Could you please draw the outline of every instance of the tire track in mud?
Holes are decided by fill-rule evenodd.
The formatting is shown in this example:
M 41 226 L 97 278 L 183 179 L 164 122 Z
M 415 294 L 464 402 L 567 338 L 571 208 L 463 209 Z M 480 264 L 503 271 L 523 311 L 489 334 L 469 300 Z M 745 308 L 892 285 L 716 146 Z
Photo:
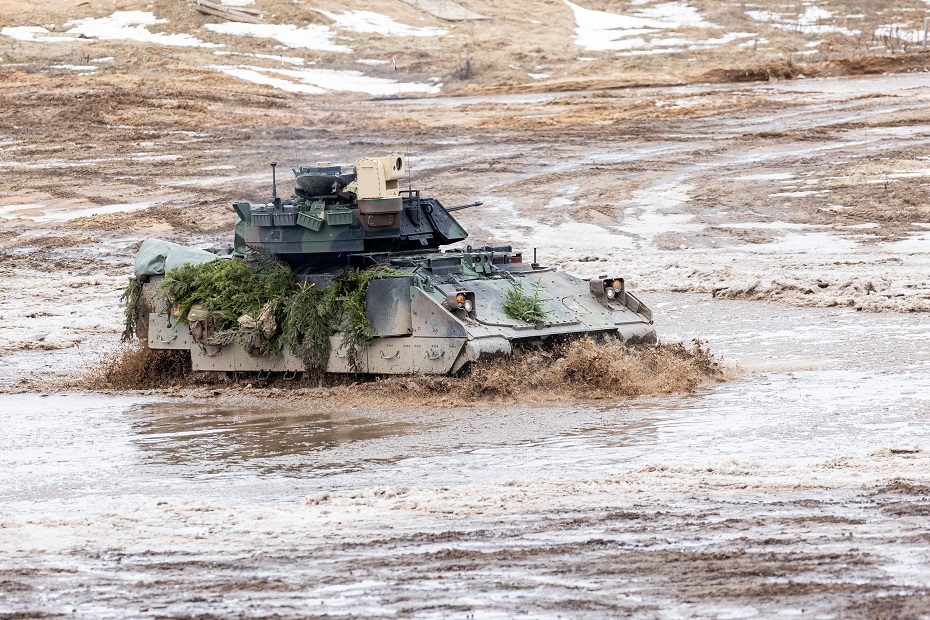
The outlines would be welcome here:
M 198 544 L 216 551 L 173 550 L 157 545 L 145 552 L 102 548 L 99 553 L 69 552 L 56 559 L 60 566 L 38 566 L 16 560 L 22 566 L 0 572 L 0 583 L 22 613 L 43 613 L 61 603 L 86 611 L 95 605 L 185 618 L 203 613 L 238 614 L 272 606 L 286 618 L 322 612 L 353 617 L 465 612 L 488 613 L 627 613 L 703 615 L 750 609 L 762 615 L 793 609 L 804 614 L 845 612 L 856 618 L 868 609 L 916 609 L 930 597 L 927 584 L 912 584 L 888 574 L 889 551 L 904 541 L 927 542 L 920 520 L 891 520 L 884 486 L 875 491 L 837 496 L 816 491 L 777 493 L 767 502 L 751 497 L 712 498 L 569 512 L 525 513 L 510 519 L 476 517 L 466 523 L 454 517 L 421 524 L 406 518 L 388 530 L 358 529 L 350 522 L 298 542 L 294 526 L 282 532 L 282 540 L 266 531 L 258 551 L 220 527 Z M 226 540 L 233 547 L 217 555 Z

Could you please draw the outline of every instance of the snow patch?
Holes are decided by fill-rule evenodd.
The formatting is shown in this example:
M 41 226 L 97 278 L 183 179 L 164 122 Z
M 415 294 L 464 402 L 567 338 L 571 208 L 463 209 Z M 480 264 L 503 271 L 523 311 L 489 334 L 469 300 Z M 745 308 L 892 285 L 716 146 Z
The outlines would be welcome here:
M 115 204 L 75 209 L 65 208 L 56 208 L 46 204 L 16 204 L 0 207 L 0 219 L 26 219 L 36 222 L 65 222 L 82 217 L 135 211 L 144 209 L 155 205 L 157 201 L 146 201 L 144 202 Z
M 176 34 L 154 33 L 148 30 L 148 26 L 167 23 L 167 19 L 159 19 L 152 12 L 138 11 L 117 11 L 108 17 L 100 18 L 87 18 L 69 21 L 65 25 L 70 27 L 66 34 L 92 39 L 105 40 L 127 40 L 164 45 L 186 47 L 221 47 L 221 45 L 205 42 L 187 33 Z
M 287 24 L 256 24 L 233 22 L 207 24 L 203 27 L 215 33 L 238 36 L 248 36 L 274 39 L 288 47 L 340 53 L 351 53 L 353 48 L 332 42 L 333 34 L 326 25 L 309 24 L 301 28 Z
M 287 92 L 307 94 L 323 94 L 327 91 L 321 88 L 307 84 L 298 84 L 286 79 L 269 76 L 263 73 L 264 69 L 256 67 L 213 66 L 211 69 L 219 71 L 223 73 L 252 83 L 271 86 Z
M 759 253 L 780 253 L 797 254 L 795 253 L 822 255 L 836 255 L 847 256 L 857 248 L 858 244 L 854 241 L 842 238 L 830 233 L 822 232 L 806 232 L 804 233 L 789 233 L 777 240 L 766 244 L 761 244 L 757 246 Z
M 930 168 L 920 169 L 907 171 L 895 172 L 888 174 L 888 178 L 897 179 L 911 178 L 915 178 L 927 176 L 930 176 Z
M 922 28 L 914 29 L 898 24 L 886 24 L 876 28 L 874 32 L 875 37 L 881 40 L 888 39 L 895 40 L 905 44 L 918 45 L 922 45 L 924 40 L 924 32 Z
M 783 172 L 777 173 L 765 173 L 745 175 L 733 177 L 733 180 L 742 181 L 788 180 L 792 179 L 796 176 L 793 173 Z
M 758 10 L 745 11 L 746 15 L 756 21 L 770 24 L 774 28 L 799 34 L 827 34 L 834 33 L 849 36 L 860 35 L 860 31 L 825 22 L 833 18 L 833 13 L 818 6 L 807 6 L 804 12 L 796 15 Z
M 829 190 L 803 190 L 799 191 L 792 191 L 780 192 L 769 194 L 770 197 L 789 197 L 793 198 L 800 197 L 807 197 L 822 194 L 829 193 Z
M 24 26 L 15 26 L 13 27 L 4 27 L 0 32 L 4 36 L 22 41 L 41 42 L 54 42 L 68 40 L 77 40 L 79 37 L 72 37 L 64 35 L 54 34 L 44 27 Z
M 49 67 L 53 69 L 70 70 L 81 72 L 91 72 L 96 71 L 99 67 L 92 65 L 82 65 L 60 64 L 56 64 Z
M 288 92 L 308 94 L 321 94 L 331 91 L 358 92 L 382 96 L 403 93 L 414 93 L 435 94 L 440 92 L 442 84 L 411 83 L 399 82 L 388 79 L 368 76 L 359 71 L 349 70 L 314 69 L 273 69 L 251 66 L 213 66 L 211 69 L 254 83 L 269 85 Z
M 653 186 L 647 189 L 634 191 L 629 202 L 630 206 L 624 209 L 624 214 L 620 228 L 624 233 L 635 236 L 644 241 L 654 241 L 657 236 L 670 232 L 693 232 L 702 230 L 704 225 L 694 222 L 694 216 L 680 210 L 690 199 L 691 186 L 672 182 Z
M 395 21 L 391 17 L 375 12 L 360 10 L 348 10 L 341 13 L 319 10 L 319 12 L 332 20 L 337 28 L 358 33 L 371 33 L 386 36 L 399 36 L 432 37 L 446 34 L 447 30 L 441 28 L 421 27 L 414 27 Z
M 755 222 L 738 222 L 721 224 L 722 228 L 730 229 L 749 230 L 803 230 L 816 228 L 816 225 L 803 223 L 792 223 L 780 221 L 759 221 Z
M 669 36 L 669 31 L 676 31 L 685 28 L 719 28 L 704 20 L 697 10 L 683 2 L 669 2 L 639 9 L 631 16 L 584 8 L 568 0 L 563 0 L 572 10 L 576 23 L 576 44 L 585 49 L 595 51 L 620 51 L 632 55 L 663 53 L 720 45 L 736 40 L 754 36 L 754 33 L 729 33 L 717 38 L 691 40 L 678 36 Z
M 669 2 L 642 9 L 637 13 L 647 18 L 655 19 L 673 28 L 690 27 L 705 28 L 714 26 L 703 19 L 696 9 L 682 2 Z

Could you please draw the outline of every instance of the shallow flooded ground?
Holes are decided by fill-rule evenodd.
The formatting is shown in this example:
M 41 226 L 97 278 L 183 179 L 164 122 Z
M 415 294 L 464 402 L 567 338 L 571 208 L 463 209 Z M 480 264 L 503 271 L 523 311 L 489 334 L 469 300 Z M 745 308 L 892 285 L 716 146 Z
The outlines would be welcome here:
M 281 39 L 220 33 L 187 3 L 121 1 L 118 14 L 100 3 L 28 3 L 0 0 L 0 110 L 0 348 L 0 620 L 10 617 L 303 617 L 310 616 L 615 617 L 632 611 L 643 617 L 913 617 L 930 615 L 930 467 L 928 434 L 930 270 L 930 75 L 925 52 L 898 53 L 918 32 L 927 2 L 782 1 L 766 9 L 746 2 L 533 3 L 517 13 L 502 3 L 477 3 L 490 22 L 423 22 L 450 32 L 433 38 L 340 32 L 355 53 L 280 46 Z M 615 386 L 604 385 L 594 402 L 527 406 L 463 402 L 457 407 L 354 406 L 338 398 L 282 400 L 273 390 L 211 389 L 114 396 L 55 390 L 80 380 L 116 347 L 122 325 L 120 300 L 138 244 L 150 236 L 204 248 L 230 243 L 234 200 L 268 201 L 272 159 L 286 169 L 322 160 L 345 163 L 392 151 L 409 155 L 410 185 L 451 205 L 485 203 L 457 213 L 473 245 L 507 244 L 581 277 L 615 273 L 653 305 L 662 338 L 702 338 L 740 372 L 691 396 L 611 401 Z M 440 97 L 390 101 L 339 91 L 315 96 L 308 78 L 324 73 L 376 85 L 427 85 Z M 315 3 L 261 2 L 269 28 L 308 24 L 329 33 Z M 369 0 L 355 7 L 414 25 L 425 16 L 403 3 Z M 604 50 L 579 42 L 596 30 L 612 39 L 618 19 L 631 28 Z M 197 45 L 169 46 L 159 32 Z M 645 18 L 661 31 L 638 37 Z M 66 34 L 81 19 L 81 39 Z
M 538 617 L 615 615 L 632 610 L 655 617 L 915 616 L 930 608 L 930 432 L 922 421 L 930 411 L 930 324 L 925 315 L 868 315 L 849 309 L 801 309 L 759 302 L 712 300 L 705 295 L 652 295 L 661 334 L 672 340 L 701 333 L 726 360 L 742 367 L 737 378 L 689 396 L 527 408 L 466 403 L 454 410 L 341 410 L 332 402 L 250 406 L 223 401 L 191 404 L 156 396 L 0 395 L 0 549 L 0 613 L 21 615 L 174 616 L 386 616 L 393 615 L 507 617 L 526 612 Z

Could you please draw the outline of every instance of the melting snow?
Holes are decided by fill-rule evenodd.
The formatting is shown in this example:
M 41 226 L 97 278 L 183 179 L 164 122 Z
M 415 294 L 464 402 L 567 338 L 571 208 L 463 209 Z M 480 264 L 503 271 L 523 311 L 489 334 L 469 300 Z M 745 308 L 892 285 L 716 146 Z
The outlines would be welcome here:
M 624 215 L 620 227 L 623 232 L 645 239 L 653 239 L 657 236 L 669 232 L 685 232 L 702 230 L 704 225 L 695 223 L 692 214 L 680 211 L 681 207 L 689 201 L 693 186 L 675 183 L 668 183 L 654 186 L 646 190 L 636 190 L 629 201 L 631 206 L 624 209 Z
M 792 198 L 797 197 L 805 197 L 827 193 L 829 193 L 829 190 L 802 190 L 800 191 L 788 191 L 769 194 L 770 197 L 788 197 Z
M 373 59 L 357 59 L 355 62 L 359 64 L 374 66 L 379 65 L 386 64 L 391 62 L 387 60 Z
M 821 232 L 806 232 L 804 233 L 789 233 L 777 240 L 764 244 L 760 244 L 756 247 L 760 254 L 771 253 L 793 253 L 827 255 L 847 255 L 855 250 L 858 244 L 854 241 L 839 237 L 831 233 Z
M 669 31 L 685 28 L 714 28 L 718 27 L 704 20 L 697 10 L 683 2 L 668 2 L 638 9 L 634 15 L 625 15 L 584 8 L 568 0 L 563 0 L 572 10 L 576 23 L 576 44 L 586 49 L 596 51 L 622 51 L 632 54 L 662 53 L 718 45 L 755 35 L 751 33 L 728 33 L 718 38 L 699 40 L 686 39 L 679 36 L 669 36 Z
M 327 91 L 321 88 L 307 84 L 298 84 L 286 79 L 273 77 L 263 73 L 264 69 L 256 67 L 250 67 L 214 66 L 213 69 L 234 77 L 253 83 L 271 86 L 287 92 L 309 94 L 323 94 Z
M 100 18 L 88 18 L 69 21 L 64 25 L 72 27 L 67 31 L 67 35 L 77 35 L 85 38 L 107 40 L 129 40 L 174 46 L 193 47 L 221 47 L 216 44 L 205 42 L 189 34 L 175 34 L 153 33 L 148 30 L 148 26 L 167 23 L 166 19 L 158 19 L 152 12 L 138 11 L 117 11 L 108 17 Z
M 442 84 L 409 83 L 399 82 L 388 79 L 368 76 L 359 71 L 349 70 L 309 69 L 272 69 L 250 66 L 215 66 L 211 69 L 254 83 L 269 85 L 288 92 L 311 94 L 322 94 L 330 90 L 339 91 L 360 92 L 372 95 L 395 95 L 399 93 L 416 93 L 435 94 L 440 92 Z
M 800 34 L 821 34 L 836 33 L 848 36 L 860 35 L 859 31 L 823 22 L 832 18 L 833 14 L 829 11 L 816 6 L 808 6 L 803 13 L 796 15 L 754 10 L 746 11 L 747 15 L 756 21 L 769 23 L 775 28 Z
M 697 27 L 701 28 L 712 27 L 713 25 L 705 21 L 700 15 L 697 10 L 682 2 L 668 2 L 639 10 L 638 14 L 644 17 L 654 19 L 665 25 L 664 27 L 678 28 L 683 27 Z
M 23 41 L 52 42 L 66 40 L 75 40 L 79 37 L 71 37 L 64 35 L 53 34 L 44 27 L 24 26 L 18 26 L 14 27 L 4 27 L 0 32 L 4 36 Z
M 326 25 L 309 24 L 301 28 L 287 24 L 256 24 L 233 22 L 223 22 L 225 23 L 207 24 L 203 27 L 215 33 L 240 36 L 249 36 L 274 39 L 288 47 L 309 49 L 341 53 L 352 53 L 352 48 L 332 42 L 333 34 Z
M 421 27 L 415 27 L 397 22 L 390 17 L 376 12 L 357 10 L 351 10 L 338 13 L 321 10 L 319 12 L 332 20 L 337 28 L 359 33 L 371 33 L 389 36 L 401 36 L 432 37 L 446 34 L 447 30 L 441 28 Z
M 82 65 L 60 64 L 50 65 L 51 68 L 56 69 L 61 69 L 72 70 L 82 72 L 91 72 L 96 71 L 99 67 L 92 65 Z
M 923 29 L 913 29 L 896 24 L 880 25 L 874 32 L 875 37 L 882 39 L 894 39 L 904 43 L 915 44 L 922 44 L 924 40 L 924 33 Z

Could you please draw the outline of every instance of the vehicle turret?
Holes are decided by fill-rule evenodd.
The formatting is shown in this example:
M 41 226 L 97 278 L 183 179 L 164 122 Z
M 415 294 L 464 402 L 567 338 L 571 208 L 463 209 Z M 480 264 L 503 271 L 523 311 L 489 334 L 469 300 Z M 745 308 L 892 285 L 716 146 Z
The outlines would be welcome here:
M 235 202 L 233 207 L 239 219 L 236 225 L 235 248 L 237 252 L 261 251 L 275 256 L 296 267 L 337 265 L 345 264 L 347 255 L 355 253 L 427 250 L 464 240 L 468 234 L 437 199 L 422 197 L 419 190 L 401 189 L 400 184 L 407 172 L 405 158 L 398 153 L 385 156 L 359 159 L 350 170 L 325 162 L 293 169 L 296 186 L 292 197 L 282 200 L 277 197 L 275 183 L 270 202 L 262 204 Z

